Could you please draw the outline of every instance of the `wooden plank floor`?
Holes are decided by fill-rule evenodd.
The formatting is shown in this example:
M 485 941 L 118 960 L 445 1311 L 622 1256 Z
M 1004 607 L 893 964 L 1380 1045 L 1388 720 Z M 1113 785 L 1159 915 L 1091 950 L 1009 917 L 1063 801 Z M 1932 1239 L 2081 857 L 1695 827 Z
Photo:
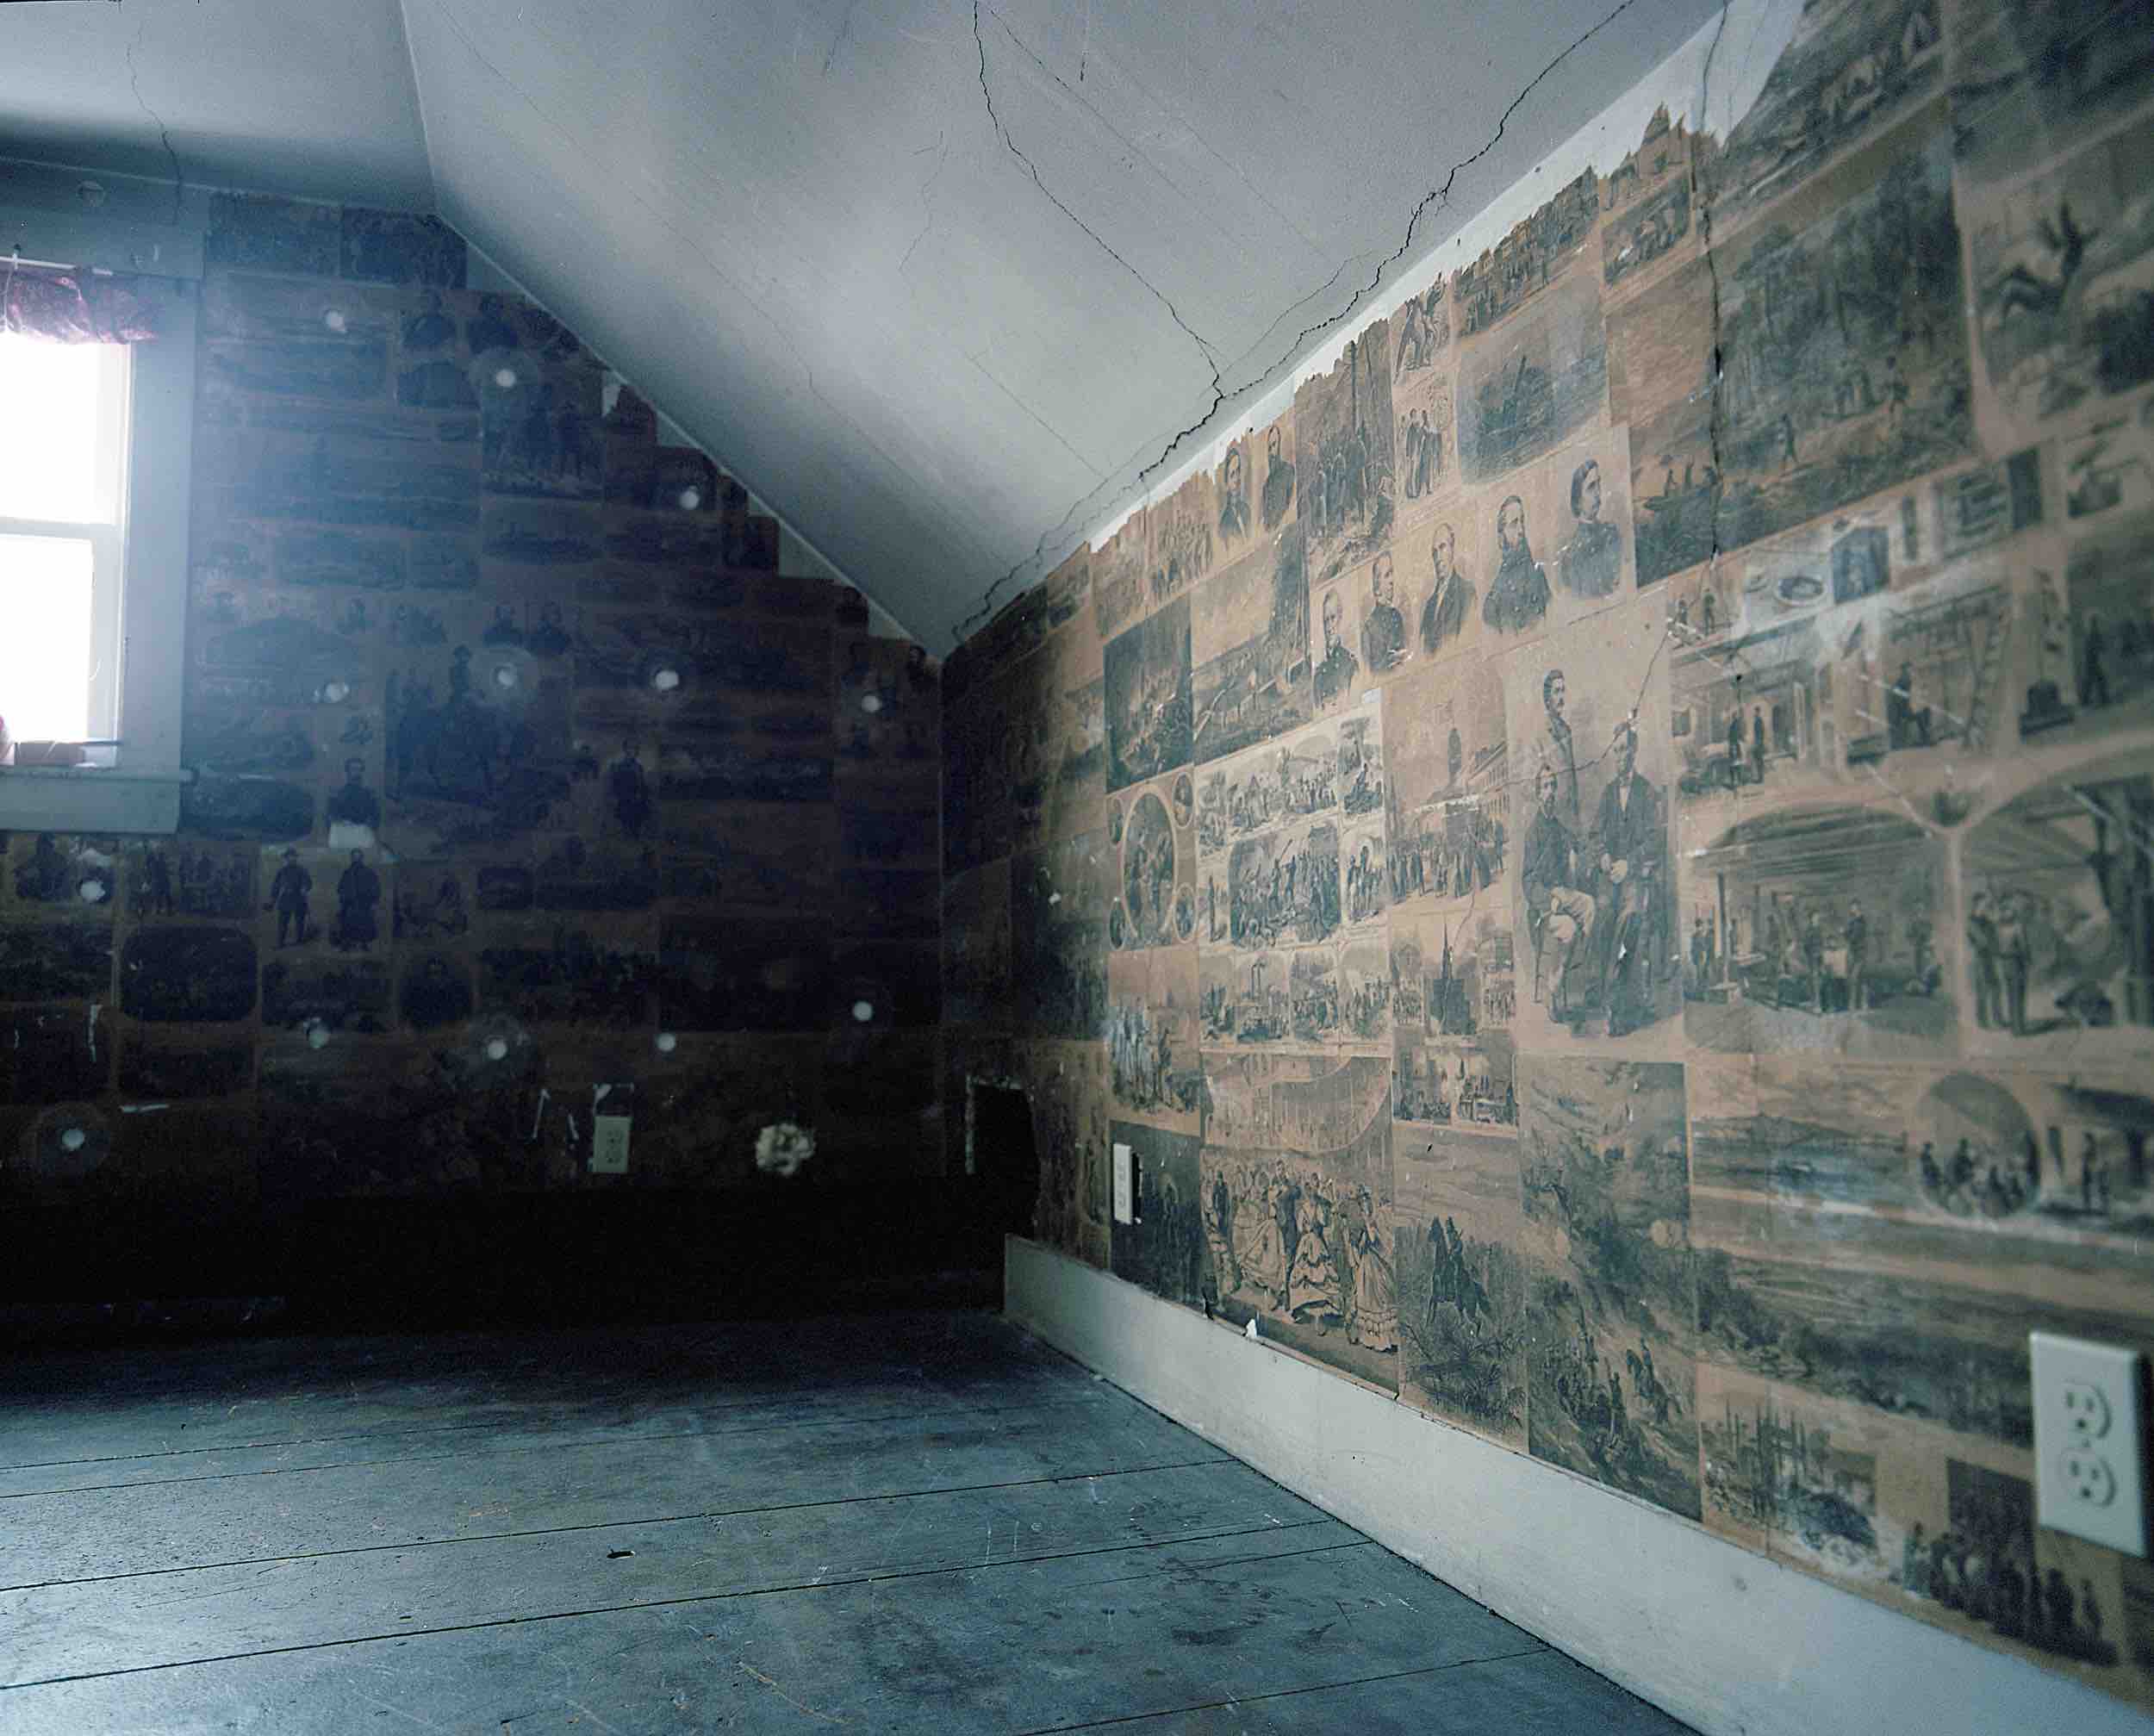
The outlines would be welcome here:
M 107 1733 L 436 1731 L 488 1736 L 823 1730 L 966 1732 L 1678 1732 L 1677 1725 L 991 1315 L 921 1314 L 690 1328 L 393 1339 L 262 1341 L 17 1358 L 0 1385 L 0 1732 L 82 1736 Z

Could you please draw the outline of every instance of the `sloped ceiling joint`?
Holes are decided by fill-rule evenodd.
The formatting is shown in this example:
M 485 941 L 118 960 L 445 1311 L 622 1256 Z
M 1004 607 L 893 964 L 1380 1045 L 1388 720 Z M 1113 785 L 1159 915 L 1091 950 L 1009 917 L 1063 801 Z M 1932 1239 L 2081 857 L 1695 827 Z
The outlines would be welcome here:
M 808 390 L 835 422 L 856 434 L 864 445 L 881 453 L 881 446 L 856 420 L 823 391 L 817 380 L 813 366 L 788 328 L 739 277 L 726 269 L 696 238 L 675 223 L 633 186 L 624 181 L 619 188 L 673 240 L 704 263 L 716 278 L 730 286 L 769 326 L 797 364 Z M 435 0 L 434 11 L 476 60 L 501 85 L 573 145 L 573 140 L 518 83 L 507 77 L 465 32 L 448 5 Z M 442 218 L 472 246 L 478 246 L 476 223 L 458 221 L 458 211 L 465 207 L 453 188 L 445 188 L 435 169 L 435 205 Z M 747 481 L 721 451 L 688 422 L 675 417 L 656 398 L 638 386 L 638 395 L 688 432 L 700 451 L 746 486 Z M 911 637 L 920 637 L 858 584 L 851 572 L 822 554 L 811 539 L 775 511 L 772 514 L 846 583 L 862 593 Z M 416 46 L 406 19 L 405 34 L 413 58 L 413 72 L 422 132 L 426 132 L 425 84 L 419 76 Z M 518 283 L 519 292 L 557 318 L 561 317 L 545 301 Z M 602 356 L 599 359 L 626 379 L 628 374 Z M 430 166 L 433 157 L 431 134 L 427 132 L 426 141 Z M 579 321 L 571 318 L 562 321 L 572 329 L 579 329 Z M 407 9 L 412 0 L 402 0 Z
M 990 117 L 1004 143 L 1025 167 L 1042 192 L 1161 302 L 1176 324 L 1198 344 L 1211 372 L 1212 401 L 1196 422 L 1176 432 L 1126 487 L 1142 490 L 1146 482 L 1170 462 L 1187 441 L 1204 432 L 1223 405 L 1247 394 L 1292 364 L 1314 339 L 1321 339 L 1351 316 L 1379 288 L 1385 271 L 1402 262 L 1415 243 L 1417 227 L 1431 207 L 1446 208 L 1458 176 L 1498 146 L 1511 117 L 1567 59 L 1622 16 L 1638 0 L 1621 0 L 1611 10 L 1566 45 L 1532 77 L 1505 107 L 1491 136 L 1474 152 L 1451 165 L 1441 184 L 1432 187 L 1413 205 L 1399 246 L 1380 260 L 1369 277 L 1337 311 L 1296 333 L 1276 359 L 1234 385 L 1226 384 L 1211 345 L 1184 322 L 1172 302 L 1046 187 L 1031 162 L 1016 146 L 994 110 L 980 24 L 981 4 L 974 0 L 974 34 L 980 51 L 980 84 Z M 993 613 L 999 594 L 1023 573 L 1037 578 L 1047 562 L 1049 551 L 1114 482 L 1111 478 L 1076 501 L 1058 522 L 1043 532 L 1033 549 L 988 587 L 978 606 L 957 625 L 955 637 L 961 643 Z M 996 20 L 1010 40 L 1067 90 L 1066 82 L 1054 76 L 998 16 Z M 1358 254 L 1347 258 L 1317 296 L 1326 293 L 1353 264 Z M 1722 3 L 1714 47 L 1725 28 L 1728 7 Z

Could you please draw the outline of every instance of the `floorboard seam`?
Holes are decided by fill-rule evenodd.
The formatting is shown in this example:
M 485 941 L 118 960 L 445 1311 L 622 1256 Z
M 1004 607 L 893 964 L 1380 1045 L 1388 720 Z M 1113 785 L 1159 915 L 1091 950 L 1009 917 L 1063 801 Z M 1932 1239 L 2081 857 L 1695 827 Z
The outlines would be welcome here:
M 1469 1667 L 1553 1652 L 1553 1649 L 1538 1642 L 1527 1648 L 1410 1670 L 1386 1672 L 1334 1682 L 1275 1690 L 1069 1724 L 1040 1727 L 1015 1733 L 1012 1736 L 1067 1736 L 1077 1733 L 1183 1715 L 1205 1710 L 1229 1709 L 1310 1694 L 1441 1674 Z
M 252 1451 L 330 1444 L 338 1441 L 492 1429 L 502 1427 L 502 1418 L 478 1422 L 398 1428 L 352 1429 L 321 1434 L 128 1453 L 90 1454 L 51 1459 L 0 1463 L 0 1473 L 218 1453 Z M 781 1391 L 735 1403 L 718 1403 L 702 1407 L 716 1415 L 747 1409 L 760 1404 L 775 1406 L 795 1401 L 794 1395 Z M 1068 1379 L 1055 1383 L 1055 1391 L 1067 1387 L 1072 1398 L 1092 1396 L 1092 1389 L 1104 1384 L 1124 1397 L 1130 1396 L 1106 1382 Z M 974 1403 L 961 1391 L 930 1385 L 922 1390 L 956 1406 Z M 1008 1414 L 1040 1405 L 1028 1404 L 986 1408 L 985 1414 Z M 517 1401 L 496 1396 L 472 1401 L 507 1405 Z M 48 1395 L 42 1403 L 65 1403 L 64 1397 Z
M 829 1500 L 787 1503 L 668 1515 L 636 1516 L 564 1526 L 445 1538 L 413 1540 L 278 1555 L 133 1570 L 122 1572 L 0 1585 L 0 1595 L 86 1584 L 298 1561 L 583 1533 L 616 1528 L 749 1516 L 756 1515 L 1032 1487 L 1113 1477 L 1130 1477 L 1216 1464 L 1243 1463 L 1220 1451 L 1203 1459 L 1118 1469 L 1074 1472 L 1049 1477 L 891 1491 Z
M 75 1673 L 0 1684 L 0 1694 L 83 1682 L 412 1639 L 689 1605 L 828 1590 L 840 1587 L 896 1582 L 913 1578 L 1026 1566 L 1093 1556 L 1172 1548 L 1178 1546 L 1340 1522 L 1327 1517 L 1082 1550 L 1073 1550 L 960 1566 L 942 1566 L 861 1574 L 780 1585 L 682 1596 L 426 1627 L 406 1628 L 205 1657 Z M 1202 1568 L 1285 1560 L 1373 1546 L 1371 1540 L 1357 1536 L 1351 1540 L 1256 1557 L 1225 1558 L 1195 1565 Z
M 324 1445 L 339 1441 L 369 1439 L 377 1431 L 356 1430 L 338 1434 L 280 1440 L 252 1440 L 235 1443 L 120 1453 L 86 1455 L 73 1458 L 0 1464 L 0 1474 L 80 1465 L 191 1456 L 220 1452 L 235 1453 Z M 398 1434 L 426 1434 L 499 1428 L 498 1421 L 454 1424 L 439 1424 L 415 1429 L 381 1431 L 390 1435 Z
M 146 1488 L 160 1488 L 263 1477 L 401 1465 L 434 1463 L 480 1455 L 452 1452 L 404 1454 L 379 1459 L 335 1461 L 321 1465 L 263 1467 L 256 1470 L 84 1485 L 67 1489 L 38 1490 L 0 1493 L 0 1501 L 50 1498 Z M 918 1411 L 899 1409 L 884 1416 L 849 1416 L 822 1421 L 797 1419 L 745 1428 L 696 1429 L 628 1436 L 595 1435 L 553 1439 L 488 1450 L 484 1456 L 506 1457 L 517 1453 L 570 1447 L 632 1447 L 648 1443 L 694 1439 L 729 1439 L 789 1429 L 837 1428 L 918 1418 Z M 280 1442 L 263 1446 L 178 1450 L 173 1453 L 122 1456 L 151 1459 L 195 1452 L 277 1451 Z M 1048 1407 L 1020 1407 L 1006 1410 L 963 1411 L 953 1416 L 1021 1416 Z M 103 1460 L 59 1461 L 96 1464 Z

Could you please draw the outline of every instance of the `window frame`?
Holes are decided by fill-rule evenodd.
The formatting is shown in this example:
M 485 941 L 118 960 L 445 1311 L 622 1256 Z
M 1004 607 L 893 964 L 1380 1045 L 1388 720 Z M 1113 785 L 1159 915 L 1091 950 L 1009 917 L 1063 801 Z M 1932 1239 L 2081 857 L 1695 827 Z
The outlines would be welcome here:
M 127 469 L 121 487 L 114 732 L 122 741 L 107 766 L 0 768 L 0 829 L 157 834 L 177 831 L 182 787 L 193 778 L 180 758 L 192 485 L 192 449 L 202 245 L 199 229 L 87 219 L 77 213 L 0 207 L 0 254 L 13 253 L 23 262 L 138 273 L 159 302 L 159 336 L 130 347 Z M 79 537 L 100 528 L 52 523 L 49 533 Z

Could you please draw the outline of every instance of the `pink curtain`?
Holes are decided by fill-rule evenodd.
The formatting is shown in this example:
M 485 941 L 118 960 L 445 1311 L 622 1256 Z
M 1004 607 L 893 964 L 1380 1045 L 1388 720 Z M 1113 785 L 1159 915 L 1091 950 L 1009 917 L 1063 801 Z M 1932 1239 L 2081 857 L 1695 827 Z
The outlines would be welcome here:
M 94 274 L 87 270 L 59 271 L 17 265 L 0 259 L 0 331 L 65 343 L 134 343 L 157 336 L 156 310 L 135 278 Z

